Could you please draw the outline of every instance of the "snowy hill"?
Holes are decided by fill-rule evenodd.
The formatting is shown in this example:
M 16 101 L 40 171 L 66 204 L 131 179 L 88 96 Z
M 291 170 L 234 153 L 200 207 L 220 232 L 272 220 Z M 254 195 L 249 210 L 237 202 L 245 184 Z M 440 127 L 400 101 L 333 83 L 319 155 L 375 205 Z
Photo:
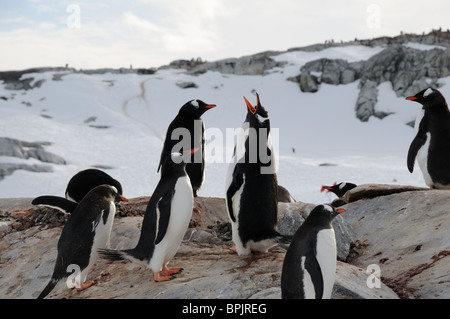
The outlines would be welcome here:
M 425 186 L 419 169 L 409 174 L 406 165 L 406 155 L 414 130 L 407 124 L 414 120 L 420 109 L 420 105 L 406 100 L 395 91 L 390 81 L 378 83 L 375 109 L 390 115 L 381 119 L 371 115 L 365 123 L 355 116 L 355 104 L 360 94 L 360 83 L 365 78 L 359 78 L 347 84 L 333 85 L 321 80 L 318 92 L 303 92 L 295 81 L 288 80 L 299 76 L 301 68 L 307 63 L 321 58 L 345 60 L 349 63 L 367 61 L 387 48 L 389 44 L 382 43 L 374 45 L 352 43 L 308 50 L 299 49 L 267 54 L 275 63 L 260 74 L 242 75 L 205 68 L 200 72 L 167 66 L 146 74 L 123 70 L 108 70 L 101 72 L 83 72 L 62 68 L 22 74 L 18 81 L 26 79 L 27 86 L 15 86 L 6 80 L 0 86 L 0 136 L 28 142 L 50 142 L 44 146 L 46 151 L 64 158 L 65 164 L 46 163 L 36 158 L 19 158 L 11 156 L 0 156 L 0 164 L 44 165 L 49 171 L 40 173 L 19 169 L 0 180 L 0 197 L 33 197 L 44 194 L 63 195 L 68 181 L 77 171 L 91 167 L 100 167 L 122 183 L 125 197 L 150 196 L 160 177 L 156 171 L 166 129 L 183 104 L 192 99 L 200 99 L 218 106 L 204 114 L 207 144 L 206 154 L 207 162 L 205 183 L 199 192 L 200 196 L 224 197 L 225 176 L 234 143 L 233 130 L 241 125 L 247 112 L 243 96 L 255 103 L 255 92 L 259 93 L 262 103 L 269 112 L 275 147 L 278 151 L 278 182 L 289 190 L 295 199 L 315 203 L 330 202 L 335 196 L 319 192 L 322 185 L 347 180 L 356 184 L 375 183 Z M 436 50 L 448 52 L 448 44 L 405 42 L 402 46 L 418 52 Z M 433 77 L 425 75 L 426 82 L 438 87 L 445 97 L 450 98 L 450 77 Z

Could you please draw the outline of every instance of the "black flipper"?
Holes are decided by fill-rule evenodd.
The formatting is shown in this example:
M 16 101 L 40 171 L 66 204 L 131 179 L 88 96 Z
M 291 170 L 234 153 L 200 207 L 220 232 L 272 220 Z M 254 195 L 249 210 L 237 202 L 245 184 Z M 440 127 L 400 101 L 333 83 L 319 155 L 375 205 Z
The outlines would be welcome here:
M 172 192 L 169 191 L 164 194 L 162 198 L 158 201 L 157 206 L 158 211 L 159 209 L 159 215 L 160 213 L 158 224 L 159 222 L 158 228 L 158 232 L 157 237 L 155 241 L 155 245 L 159 243 L 164 237 L 166 233 L 168 226 L 170 218 L 171 209 L 171 205 L 172 199 L 175 193 L 175 189 L 174 188 Z
M 412 174 L 414 167 L 414 165 L 417 154 L 420 149 L 425 143 L 427 138 L 426 134 L 425 119 L 425 115 L 424 117 L 419 124 L 419 128 L 418 131 L 409 148 L 407 158 L 407 163 L 408 169 Z
M 238 163 L 237 163 L 234 169 L 232 177 L 232 181 L 227 190 L 226 197 L 227 202 L 228 210 L 230 217 L 233 222 L 236 222 L 236 217 L 233 210 L 233 204 L 232 199 L 235 194 L 241 187 L 243 183 L 243 175 L 242 164 Z
M 33 198 L 32 204 L 35 205 L 42 205 L 61 210 L 66 213 L 71 213 L 77 208 L 78 204 L 78 203 L 72 201 L 62 197 L 54 196 L 49 196 L 51 195 L 47 196 L 40 196 L 34 199 Z
M 305 265 L 305 269 L 307 270 L 311 277 L 312 282 L 313 282 L 315 293 L 315 299 L 322 299 L 323 296 L 324 286 L 323 278 L 320 266 L 318 262 L 315 254 L 311 254 L 306 257 Z

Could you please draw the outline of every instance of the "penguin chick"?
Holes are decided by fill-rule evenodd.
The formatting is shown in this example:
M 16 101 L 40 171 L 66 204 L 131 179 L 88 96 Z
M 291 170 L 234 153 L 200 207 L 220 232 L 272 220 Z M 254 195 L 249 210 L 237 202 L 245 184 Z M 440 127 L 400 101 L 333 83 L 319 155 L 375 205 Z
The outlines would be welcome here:
M 114 186 L 106 185 L 100 185 L 91 190 L 81 201 L 72 213 L 66 223 L 61 233 L 57 246 L 58 252 L 53 273 L 50 281 L 38 297 L 38 299 L 46 297 L 53 289 L 60 280 L 69 276 L 69 269 L 76 269 L 79 271 L 75 275 L 79 280 L 76 288 L 80 290 L 90 287 L 93 283 L 92 281 L 85 282 L 88 272 L 93 266 L 98 256 L 97 250 L 100 248 L 105 248 L 109 242 L 110 235 L 114 217 L 116 210 L 115 202 L 120 201 L 127 201 L 127 199 L 119 195 L 118 191 Z
M 101 257 L 106 259 L 115 260 L 130 260 L 144 265 L 152 270 L 154 275 L 154 280 L 157 282 L 173 279 L 172 275 L 180 272 L 183 268 L 167 268 L 167 264 L 175 255 L 182 241 L 192 215 L 193 205 L 193 195 L 191 183 L 185 169 L 186 163 L 190 157 L 198 149 L 194 149 L 183 156 L 181 153 L 171 153 L 162 164 L 161 176 L 160 180 L 153 193 L 149 202 L 143 219 L 141 232 L 139 240 L 135 248 L 126 250 L 99 250 Z
M 432 189 L 450 189 L 450 112 L 446 101 L 443 95 L 436 89 L 429 88 L 418 93 L 414 96 L 408 97 L 405 99 L 417 102 L 422 105 L 422 109 L 415 122 L 415 136 L 409 147 L 407 158 L 407 162 L 408 170 L 412 173 L 414 169 L 414 164 L 416 160 L 423 175 L 425 183 Z
M 281 283 L 282 299 L 327 299 L 331 298 L 332 289 L 335 281 L 336 263 L 337 257 L 335 236 L 332 221 L 336 216 L 346 211 L 342 209 L 337 210 L 328 205 L 318 205 L 311 212 L 304 222 L 295 233 L 288 249 L 283 263 L 281 279 Z
M 196 154 L 192 154 L 191 159 L 186 165 L 186 171 L 190 179 L 193 190 L 194 197 L 197 197 L 197 192 L 201 187 L 204 180 L 205 164 L 204 152 L 205 142 L 204 132 L 205 130 L 204 123 L 201 117 L 206 111 L 217 106 L 213 104 L 208 104 L 200 100 L 196 99 L 187 102 L 180 108 L 179 112 L 168 127 L 158 167 L 158 173 L 166 158 L 173 152 L 180 152 L 182 147 L 185 151 L 192 149 L 200 149 Z M 190 136 L 184 136 L 187 132 Z

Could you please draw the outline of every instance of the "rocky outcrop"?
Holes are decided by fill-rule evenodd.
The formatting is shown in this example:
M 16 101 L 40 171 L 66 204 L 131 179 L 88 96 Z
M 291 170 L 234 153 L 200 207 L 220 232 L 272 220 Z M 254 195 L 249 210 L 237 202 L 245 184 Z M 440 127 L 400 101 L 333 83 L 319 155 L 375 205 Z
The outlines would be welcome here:
M 401 298 L 413 298 L 446 299 L 450 298 L 450 242 L 449 238 L 450 222 L 450 216 L 448 212 L 450 201 L 449 191 L 439 190 L 414 190 L 356 201 L 343 206 L 346 210 L 344 218 L 355 232 L 356 240 L 349 262 L 365 269 L 370 265 L 375 265 L 379 269 L 382 281 L 389 285 Z
M 231 228 L 226 226 L 228 220 L 224 200 L 219 198 L 201 198 L 196 199 L 193 217 L 182 244 L 171 264 L 183 267 L 183 272 L 170 282 L 155 283 L 149 270 L 142 266 L 126 261 L 109 264 L 104 260 L 99 260 L 89 277 L 95 281 L 95 285 L 81 293 L 67 288 L 62 281 L 48 297 L 52 298 L 145 298 L 244 299 L 250 298 L 280 299 L 280 288 L 281 268 L 289 241 L 274 248 L 268 253 L 241 257 L 230 251 Z M 56 256 L 56 245 L 65 219 L 59 219 L 45 220 L 42 216 L 48 216 L 51 212 L 40 209 L 30 208 L 30 199 L 17 200 L 0 200 L 0 216 L 17 227 L 5 233 L 0 241 L 0 271 L 0 298 L 35 298 L 49 279 Z M 364 298 L 398 298 L 395 293 L 384 284 L 381 289 L 371 289 L 366 284 L 368 272 L 364 269 L 338 260 L 336 280 L 333 295 L 335 299 Z M 115 220 L 111 237 L 111 248 L 122 249 L 134 246 L 139 238 L 143 212 L 149 197 L 141 197 L 121 205 Z M 296 212 L 307 215 L 313 205 L 296 203 L 292 208 L 288 202 L 279 207 L 281 212 L 280 218 L 284 219 Z M 32 220 L 37 220 L 35 224 L 27 224 Z M 17 228 L 21 224 L 27 226 Z
M 232 58 L 211 62 L 206 62 L 198 65 L 189 70 L 188 73 L 193 74 L 201 74 L 210 71 L 217 71 L 225 74 L 246 75 L 263 75 L 267 70 L 286 64 L 283 62 L 277 62 L 271 57 L 274 53 L 269 51 L 249 56 L 245 56 L 240 58 Z
M 428 87 L 438 87 L 438 79 L 450 75 L 450 49 L 443 47 L 427 50 L 419 50 L 399 44 L 389 46 L 366 61 L 349 62 L 339 59 L 329 59 L 323 58 L 306 63 L 301 69 L 301 73 L 299 77 L 300 89 L 304 92 L 317 92 L 321 83 L 325 83 L 334 85 L 345 84 L 360 80 L 360 91 L 355 106 L 356 116 L 362 121 L 366 121 L 372 116 L 382 118 L 390 114 L 382 112 L 377 112 L 375 108 L 378 93 L 377 86 L 383 82 L 389 81 L 397 96 L 411 96 Z
M 343 227 L 349 234 L 351 246 L 346 258 L 337 262 L 336 279 L 332 297 L 336 299 L 375 298 L 450 298 L 450 264 L 448 260 L 450 249 L 448 237 L 450 218 L 447 211 L 450 204 L 449 191 L 430 190 L 414 187 L 370 184 L 361 185 L 345 194 L 340 205 L 346 210 L 334 225 L 338 247 L 347 241 L 339 228 Z M 232 246 L 231 235 L 224 198 L 196 198 L 192 220 L 180 248 L 170 265 L 183 267 L 184 271 L 171 281 L 163 283 L 153 283 L 151 271 L 142 266 L 127 261 L 110 263 L 100 259 L 89 278 L 95 281 L 95 285 L 81 293 L 67 288 L 64 281 L 48 296 L 52 298 L 244 298 L 280 298 L 280 283 L 282 263 L 289 243 L 289 236 L 269 253 L 240 257 L 228 250 Z M 0 202 L 0 224 L 7 225 L 0 241 L 0 298 L 35 298 L 47 282 L 53 268 L 56 255 L 56 245 L 65 219 L 63 215 L 52 219 L 50 211 L 32 207 L 29 199 L 2 200 Z M 138 240 L 143 213 L 149 198 L 143 197 L 121 204 L 115 220 L 111 237 L 111 249 L 123 249 L 133 247 Z M 301 224 L 315 204 L 297 203 L 279 203 L 280 214 L 278 228 L 280 232 L 292 233 Z
M 44 149 L 44 146 L 48 146 L 51 144 L 47 142 L 27 142 L 5 137 L 0 137 L 0 156 L 13 157 L 21 159 L 26 159 L 33 158 L 39 160 L 40 162 L 61 165 L 66 164 L 66 161 L 61 157 L 55 154 L 49 152 Z M 36 172 L 51 172 L 52 168 L 48 166 L 36 164 L 1 163 L 0 164 L 0 180 L 6 176 L 11 174 L 16 170 L 21 169 Z

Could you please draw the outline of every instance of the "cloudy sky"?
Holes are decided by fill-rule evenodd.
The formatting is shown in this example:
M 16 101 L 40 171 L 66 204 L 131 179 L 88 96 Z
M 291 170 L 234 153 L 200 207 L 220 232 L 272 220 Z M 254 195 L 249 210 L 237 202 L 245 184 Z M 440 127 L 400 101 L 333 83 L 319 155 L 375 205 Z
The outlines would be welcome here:
M 446 30 L 450 27 L 450 0 L 341 0 L 337 1 L 325 0 L 306 1 L 300 0 L 133 0 L 88 1 L 0 0 L 0 70 L 10 70 L 41 66 L 63 66 L 67 64 L 76 68 L 125 67 L 158 67 L 176 59 L 200 58 L 210 61 L 231 57 L 238 57 L 267 50 L 280 50 L 322 42 L 327 40 L 344 41 L 382 36 L 395 36 L 401 32 L 422 33 L 441 27 Z

